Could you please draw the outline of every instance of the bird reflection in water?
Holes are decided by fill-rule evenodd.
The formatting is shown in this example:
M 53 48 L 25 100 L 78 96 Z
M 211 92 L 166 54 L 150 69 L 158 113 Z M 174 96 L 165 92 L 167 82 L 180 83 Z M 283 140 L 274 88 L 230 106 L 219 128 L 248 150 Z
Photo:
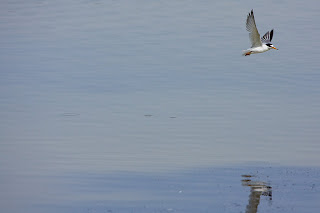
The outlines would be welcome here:
M 247 206 L 246 207 L 246 213 L 257 213 L 259 202 L 260 204 L 260 197 L 263 196 L 267 196 L 271 202 L 272 198 L 272 187 L 267 184 L 267 183 L 259 181 L 253 181 L 251 180 L 252 176 L 250 175 L 242 175 L 243 178 L 242 183 L 243 186 L 248 186 L 251 188 L 249 198 L 249 202 Z

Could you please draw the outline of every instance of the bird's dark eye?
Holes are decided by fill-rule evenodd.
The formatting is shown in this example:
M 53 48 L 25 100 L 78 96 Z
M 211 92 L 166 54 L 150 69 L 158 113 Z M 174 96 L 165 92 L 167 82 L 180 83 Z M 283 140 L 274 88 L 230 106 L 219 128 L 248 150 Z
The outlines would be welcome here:
M 265 44 L 270 47 L 273 45 L 269 43 Z

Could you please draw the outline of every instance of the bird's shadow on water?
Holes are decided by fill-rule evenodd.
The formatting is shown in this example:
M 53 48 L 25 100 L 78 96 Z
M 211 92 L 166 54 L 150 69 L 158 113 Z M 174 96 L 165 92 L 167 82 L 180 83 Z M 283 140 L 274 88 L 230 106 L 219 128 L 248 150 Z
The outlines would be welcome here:
M 243 179 L 242 180 L 242 185 L 245 186 L 250 187 L 250 193 L 249 197 L 248 204 L 246 207 L 246 213 L 254 213 L 258 212 L 258 207 L 260 203 L 261 196 L 267 196 L 269 199 L 269 201 L 272 201 L 272 188 L 268 183 L 261 181 L 253 181 L 254 176 L 250 175 L 242 175 Z

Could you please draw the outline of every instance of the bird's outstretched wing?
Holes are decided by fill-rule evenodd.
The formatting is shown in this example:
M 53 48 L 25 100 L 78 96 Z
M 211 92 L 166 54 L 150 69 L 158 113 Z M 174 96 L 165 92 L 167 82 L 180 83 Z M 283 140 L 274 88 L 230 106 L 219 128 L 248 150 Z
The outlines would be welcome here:
M 254 17 L 253 10 L 250 10 L 252 11 L 248 14 L 246 24 L 246 28 L 249 33 L 249 37 L 252 45 L 252 47 L 257 47 L 262 45 L 261 38 L 260 40 L 260 35 L 257 29 Z
M 273 28 L 269 33 L 269 31 L 266 33 L 265 34 L 261 39 L 262 42 L 265 43 L 270 43 L 272 41 L 273 35 L 273 30 L 274 32 Z

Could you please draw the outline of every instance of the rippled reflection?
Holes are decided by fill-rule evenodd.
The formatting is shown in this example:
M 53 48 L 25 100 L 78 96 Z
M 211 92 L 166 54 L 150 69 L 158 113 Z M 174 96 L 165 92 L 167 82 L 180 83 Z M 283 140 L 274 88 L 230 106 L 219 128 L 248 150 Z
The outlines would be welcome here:
M 267 184 L 267 183 L 260 181 L 252 181 L 252 177 L 254 176 L 248 175 L 242 175 L 243 178 L 242 183 L 243 186 L 248 186 L 251 188 L 249 198 L 248 204 L 246 207 L 246 213 L 256 213 L 258 209 L 258 205 L 260 204 L 260 200 L 261 196 L 265 196 L 269 197 L 270 202 L 272 199 L 272 187 Z

